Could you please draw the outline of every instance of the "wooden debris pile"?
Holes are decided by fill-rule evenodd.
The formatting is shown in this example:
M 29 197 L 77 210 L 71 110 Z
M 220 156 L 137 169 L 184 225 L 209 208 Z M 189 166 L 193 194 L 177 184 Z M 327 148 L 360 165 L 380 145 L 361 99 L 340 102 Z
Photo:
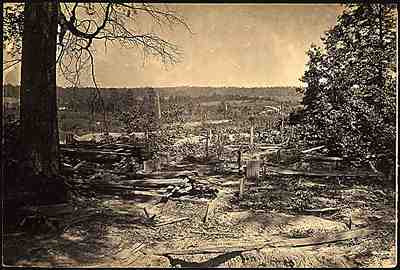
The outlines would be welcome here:
M 216 196 L 217 190 L 210 187 L 196 180 L 197 173 L 194 171 L 173 171 L 169 170 L 151 171 L 147 171 L 143 170 L 143 153 L 145 150 L 143 146 L 117 143 L 109 144 L 99 144 L 91 142 L 89 143 L 76 143 L 72 145 L 65 145 L 61 147 L 63 170 L 64 174 L 68 176 L 68 183 L 72 189 L 82 194 L 92 196 L 96 194 L 101 194 L 127 196 L 131 197 L 146 196 L 168 198 L 173 197 L 188 196 L 202 198 L 212 198 Z

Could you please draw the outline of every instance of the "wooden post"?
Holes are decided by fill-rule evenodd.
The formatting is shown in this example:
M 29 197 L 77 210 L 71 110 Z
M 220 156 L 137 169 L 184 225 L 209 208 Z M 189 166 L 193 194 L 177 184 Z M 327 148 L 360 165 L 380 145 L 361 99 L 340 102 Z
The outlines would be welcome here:
M 145 132 L 146 146 L 147 158 L 151 157 L 150 156 L 150 146 L 149 137 L 149 133 L 147 129 Z
M 152 162 L 154 162 L 154 170 L 157 171 L 161 171 L 161 161 L 158 157 L 158 159 L 156 159 Z
M 169 165 L 170 156 L 168 152 L 166 154 L 166 164 Z
M 260 185 L 259 184 L 260 178 L 265 179 L 266 171 L 265 165 L 265 161 L 263 158 L 260 162 L 260 174 L 258 178 L 256 178 L 256 186 Z
M 155 101 L 156 105 L 155 103 L 156 111 L 157 125 L 160 130 L 161 126 L 161 115 L 160 98 L 158 90 L 156 93 Z
M 206 139 L 206 147 L 205 145 L 206 151 L 206 159 L 208 159 L 209 155 L 209 131 L 207 128 Z
M 245 185 L 246 178 L 244 177 L 243 176 L 240 180 L 239 191 L 239 199 L 242 199 L 243 197 L 243 196 Z
M 283 110 L 283 104 L 281 104 L 280 112 L 281 116 L 281 131 L 283 131 L 283 128 L 284 124 L 283 126 L 284 121 Z
M 250 145 L 253 145 L 254 141 L 254 127 L 252 123 L 250 130 Z
M 252 146 L 254 142 L 254 116 L 252 116 L 249 118 L 251 126 L 250 131 L 250 145 Z
M 241 157 L 242 153 L 240 148 L 238 151 L 238 161 L 237 159 L 238 167 L 238 172 L 240 175 L 241 171 Z

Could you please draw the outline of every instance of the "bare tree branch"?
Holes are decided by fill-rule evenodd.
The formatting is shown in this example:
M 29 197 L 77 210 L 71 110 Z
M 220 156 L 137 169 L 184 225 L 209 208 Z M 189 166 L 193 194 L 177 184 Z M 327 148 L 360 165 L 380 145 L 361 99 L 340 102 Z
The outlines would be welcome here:
M 3 71 L 5 71 L 13 67 L 21 62 L 21 60 L 19 57 L 18 59 L 14 59 L 8 60 L 3 62 Z
M 94 85 L 96 90 L 88 102 L 93 115 L 95 108 L 95 103 L 99 104 L 103 112 L 104 122 L 105 120 L 105 105 L 98 88 L 98 84 L 95 77 L 94 54 L 95 48 L 92 46 L 95 40 L 104 42 L 105 50 L 107 49 L 107 42 L 118 43 L 124 48 L 139 48 L 143 53 L 145 59 L 149 54 L 160 58 L 164 64 L 173 64 L 179 62 L 182 54 L 179 47 L 158 35 L 153 31 L 140 31 L 139 22 L 143 18 L 145 22 L 147 17 L 152 23 L 161 28 L 165 26 L 171 29 L 175 25 L 182 25 L 188 32 L 192 34 L 190 28 L 186 23 L 183 18 L 179 17 L 175 12 L 161 6 L 142 3 L 76 3 L 64 3 L 59 5 L 59 21 L 60 29 L 58 45 L 60 50 L 57 59 L 58 66 L 59 70 L 68 83 L 72 84 L 75 89 L 81 82 L 80 72 L 87 71 L 91 76 L 91 80 Z M 140 14 L 145 17 L 139 17 Z

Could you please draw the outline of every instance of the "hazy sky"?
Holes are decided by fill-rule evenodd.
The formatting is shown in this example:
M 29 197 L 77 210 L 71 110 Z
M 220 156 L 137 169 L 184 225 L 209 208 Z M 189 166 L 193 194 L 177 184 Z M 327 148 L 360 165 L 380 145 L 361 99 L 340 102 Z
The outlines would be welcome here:
M 99 86 L 104 87 L 170 86 L 188 85 L 199 86 L 289 86 L 300 85 L 299 80 L 304 70 L 307 59 L 305 53 L 312 43 L 320 44 L 320 38 L 324 32 L 334 25 L 342 7 L 338 4 L 305 4 L 301 5 L 285 4 L 276 5 L 266 4 L 207 4 L 184 4 L 171 6 L 185 18 L 194 34 L 190 34 L 182 27 L 173 28 L 173 32 L 166 31 L 162 35 L 177 44 L 183 52 L 183 58 L 181 62 L 173 66 L 165 66 L 155 59 L 150 59 L 144 64 L 138 53 L 133 50 L 122 50 L 118 45 L 114 47 L 108 46 L 106 55 L 102 45 L 98 50 L 96 60 L 96 70 Z M 18 76 L 14 73 L 5 76 L 7 80 L 14 81 Z M 64 84 L 59 79 L 59 85 Z

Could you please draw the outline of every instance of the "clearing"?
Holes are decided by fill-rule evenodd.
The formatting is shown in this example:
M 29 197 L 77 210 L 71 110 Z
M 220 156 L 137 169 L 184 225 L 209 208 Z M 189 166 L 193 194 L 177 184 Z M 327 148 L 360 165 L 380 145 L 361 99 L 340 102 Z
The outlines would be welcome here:
M 109 267 L 127 266 L 132 267 L 218 267 L 394 267 L 396 263 L 395 222 L 395 188 L 373 183 L 368 179 L 347 178 L 339 183 L 334 178 L 291 176 L 266 176 L 257 185 L 250 181 L 241 199 L 238 194 L 241 175 L 237 173 L 218 173 L 212 164 L 193 161 L 179 161 L 169 167 L 163 167 L 161 171 L 180 176 L 164 189 L 166 196 L 149 191 L 120 191 L 129 183 L 122 179 L 114 189 L 100 187 L 110 182 L 104 174 L 102 179 L 92 182 L 90 195 L 74 197 L 73 204 L 54 206 L 53 210 L 39 209 L 40 214 L 54 221 L 43 224 L 42 233 L 33 235 L 28 232 L 9 232 L 4 235 L 4 257 L 6 265 L 56 267 L 76 267 L 80 266 Z M 153 188 L 166 184 L 153 174 L 144 174 L 141 183 L 151 182 Z

